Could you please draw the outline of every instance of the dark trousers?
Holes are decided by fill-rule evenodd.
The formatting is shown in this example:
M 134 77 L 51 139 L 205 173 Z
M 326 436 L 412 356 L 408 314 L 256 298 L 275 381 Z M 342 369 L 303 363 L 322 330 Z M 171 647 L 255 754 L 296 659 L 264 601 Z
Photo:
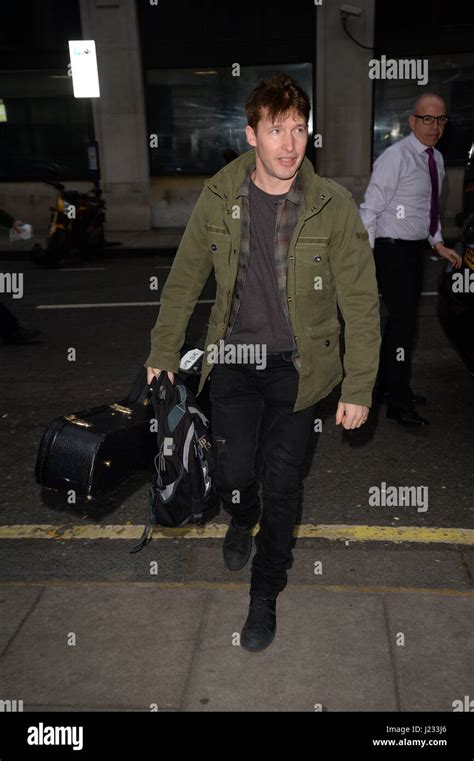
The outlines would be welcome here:
M 19 327 L 19 323 L 17 319 L 7 308 L 7 307 L 0 303 L 0 338 L 6 338 L 16 331 Z
M 253 526 L 258 522 L 260 513 L 259 480 L 262 486 L 262 512 L 259 531 L 255 538 L 256 552 L 253 559 L 250 592 L 275 597 L 283 590 L 287 582 L 287 570 L 292 564 L 293 531 L 298 517 L 302 487 L 301 470 L 314 422 L 315 406 L 293 413 L 293 407 L 296 399 L 299 375 L 291 361 L 291 352 L 275 355 L 267 355 L 267 368 L 258 370 L 254 365 L 215 365 L 210 375 L 210 399 L 212 406 L 212 436 L 216 454 L 216 486 L 224 507 L 236 524 Z
M 399 407 L 410 406 L 411 394 L 410 382 L 413 349 L 416 333 L 417 311 L 422 285 L 424 262 L 424 241 L 415 245 L 405 245 L 376 242 L 374 252 L 378 284 L 388 315 L 382 340 L 378 381 L 378 390 L 387 392 L 389 404 Z

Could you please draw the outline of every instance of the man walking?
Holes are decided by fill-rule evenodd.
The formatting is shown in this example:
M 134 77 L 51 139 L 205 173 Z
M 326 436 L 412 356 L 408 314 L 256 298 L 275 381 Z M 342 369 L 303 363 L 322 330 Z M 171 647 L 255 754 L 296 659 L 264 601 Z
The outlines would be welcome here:
M 451 262 L 458 269 L 461 265 L 461 257 L 443 244 L 438 206 L 438 201 L 445 172 L 442 154 L 433 147 L 442 136 L 447 119 L 445 103 L 439 96 L 427 93 L 419 97 L 409 118 L 411 134 L 386 149 L 374 164 L 372 176 L 360 209 L 361 216 L 369 235 L 370 244 L 374 250 L 378 283 L 388 314 L 381 350 L 378 391 L 380 397 L 386 392 L 388 399 L 387 416 L 404 426 L 421 427 L 428 425 L 429 421 L 418 414 L 414 404 L 426 402 L 425 398 L 413 393 L 410 386 L 412 353 L 415 335 L 417 310 L 422 284 L 425 245 L 427 240 L 439 255 Z
M 297 83 L 282 73 L 257 85 L 246 104 L 248 144 L 253 147 L 207 181 L 188 224 L 161 297 L 161 311 L 151 334 L 151 351 L 147 359 L 148 379 L 166 369 L 172 381 L 179 368 L 179 351 L 184 342 L 187 324 L 212 267 L 218 288 L 210 317 L 198 395 L 209 375 L 212 410 L 212 438 L 216 452 L 218 493 L 232 518 L 224 542 L 224 560 L 228 570 L 240 570 L 250 558 L 253 528 L 260 519 L 259 480 L 262 487 L 262 512 L 251 576 L 249 613 L 241 634 L 241 647 L 259 652 L 272 642 L 276 629 L 276 599 L 287 583 L 287 569 L 291 567 L 293 533 L 298 514 L 301 479 L 300 470 L 314 423 L 315 405 L 342 380 L 337 305 L 345 321 L 344 379 L 335 422 L 347 429 L 358 428 L 367 421 L 377 369 L 380 344 L 378 295 L 374 264 L 366 232 L 351 194 L 339 185 L 318 176 L 305 155 L 308 137 L 309 98 Z M 215 362 L 217 341 L 220 349 L 264 349 L 264 362 L 242 361 L 243 351 L 233 353 L 241 362 Z

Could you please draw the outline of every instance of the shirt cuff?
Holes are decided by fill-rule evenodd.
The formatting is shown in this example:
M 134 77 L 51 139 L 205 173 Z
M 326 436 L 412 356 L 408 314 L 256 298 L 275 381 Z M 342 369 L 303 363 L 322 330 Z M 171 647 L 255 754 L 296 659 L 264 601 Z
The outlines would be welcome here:
M 443 242 L 443 237 L 438 231 L 433 237 L 431 236 L 428 237 L 428 241 L 433 248 L 435 244 L 439 242 Z

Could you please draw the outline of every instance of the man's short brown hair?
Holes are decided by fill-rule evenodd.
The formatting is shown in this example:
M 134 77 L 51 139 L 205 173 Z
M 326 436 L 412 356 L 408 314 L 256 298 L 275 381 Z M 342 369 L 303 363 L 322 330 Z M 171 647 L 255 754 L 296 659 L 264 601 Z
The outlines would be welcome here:
M 308 121 L 311 108 L 309 97 L 299 84 L 288 75 L 282 72 L 258 84 L 249 97 L 246 104 L 246 112 L 249 125 L 255 130 L 259 121 L 262 117 L 262 109 L 267 108 L 269 116 L 274 122 L 279 115 L 283 116 L 294 110 Z

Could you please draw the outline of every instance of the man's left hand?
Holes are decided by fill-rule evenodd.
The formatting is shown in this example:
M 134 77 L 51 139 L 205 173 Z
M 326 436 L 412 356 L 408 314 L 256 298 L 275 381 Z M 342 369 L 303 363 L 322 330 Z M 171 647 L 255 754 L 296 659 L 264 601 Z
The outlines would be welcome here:
M 357 405 L 341 402 L 339 402 L 336 417 L 336 425 L 342 424 L 345 429 L 350 430 L 360 428 L 367 420 L 369 412 L 369 408 L 365 406 Z

